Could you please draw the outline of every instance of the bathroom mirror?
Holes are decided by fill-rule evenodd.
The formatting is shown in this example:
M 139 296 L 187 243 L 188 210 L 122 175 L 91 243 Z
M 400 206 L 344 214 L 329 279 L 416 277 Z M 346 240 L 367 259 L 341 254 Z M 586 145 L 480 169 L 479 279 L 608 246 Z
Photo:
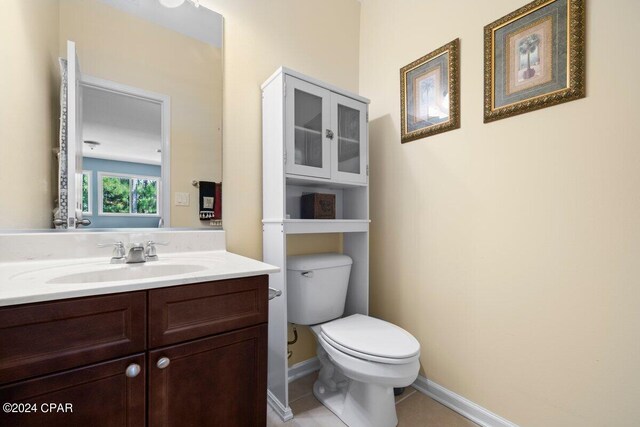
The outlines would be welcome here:
M 193 0 L 6 0 L 0 24 L 5 29 L 1 42 L 8 63 L 2 73 L 0 177 L 0 230 L 90 229 L 217 227 L 221 201 L 219 186 L 222 179 L 222 16 Z

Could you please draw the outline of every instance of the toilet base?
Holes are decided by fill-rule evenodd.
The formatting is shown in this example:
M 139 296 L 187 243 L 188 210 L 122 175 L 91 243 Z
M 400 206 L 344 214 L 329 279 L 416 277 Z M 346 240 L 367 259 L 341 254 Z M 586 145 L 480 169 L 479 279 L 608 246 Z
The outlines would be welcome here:
M 314 394 L 319 401 L 345 423 L 349 427 L 394 427 L 398 425 L 393 388 L 372 384 L 363 383 L 351 380 L 347 388 L 342 390 L 332 391 L 325 388 L 319 379 L 314 385 L 313 390 Z
M 321 365 L 319 376 L 313 387 L 313 393 L 320 402 L 343 421 L 348 427 L 395 427 L 398 423 L 397 419 L 393 387 L 382 385 L 362 382 L 347 378 L 329 359 L 325 351 L 319 346 L 318 353 Z

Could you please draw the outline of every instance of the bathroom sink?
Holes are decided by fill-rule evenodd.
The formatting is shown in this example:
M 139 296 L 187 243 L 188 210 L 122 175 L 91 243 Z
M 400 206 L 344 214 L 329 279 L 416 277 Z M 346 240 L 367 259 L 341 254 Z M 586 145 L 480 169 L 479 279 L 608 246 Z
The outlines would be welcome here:
M 194 264 L 162 264 L 146 263 L 144 264 L 128 264 L 109 268 L 64 275 L 52 278 L 46 283 L 55 284 L 94 283 L 98 282 L 112 282 L 175 276 L 185 274 L 193 273 L 207 269 L 205 266 Z
M 4 306 L 44 301 L 141 290 L 238 278 L 278 272 L 277 268 L 222 250 L 210 251 L 172 252 L 160 254 L 159 260 L 142 263 L 112 264 L 107 256 L 81 258 L 33 260 L 5 263 L 0 263 L 0 307 Z

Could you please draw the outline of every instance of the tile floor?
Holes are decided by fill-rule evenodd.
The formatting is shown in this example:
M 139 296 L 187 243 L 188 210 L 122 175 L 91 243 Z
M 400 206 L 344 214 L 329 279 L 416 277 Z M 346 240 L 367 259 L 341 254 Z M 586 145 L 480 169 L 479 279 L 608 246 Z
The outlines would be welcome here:
M 295 418 L 287 422 L 282 422 L 272 409 L 268 408 L 267 427 L 346 427 L 343 423 L 317 400 L 312 393 L 312 387 L 318 373 L 313 373 L 291 383 L 289 387 L 290 405 Z M 399 422 L 398 427 L 478 427 L 474 423 L 432 399 L 408 386 L 402 395 L 396 397 L 396 405 Z

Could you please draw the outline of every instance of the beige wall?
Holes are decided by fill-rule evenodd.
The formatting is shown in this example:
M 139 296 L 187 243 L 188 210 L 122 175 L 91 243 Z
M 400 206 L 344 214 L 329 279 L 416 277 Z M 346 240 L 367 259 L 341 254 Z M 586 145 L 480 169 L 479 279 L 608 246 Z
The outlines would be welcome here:
M 640 4 L 636 0 L 588 1 L 587 30 L 587 98 L 489 124 L 483 124 L 483 26 L 525 4 L 523 0 L 460 0 L 453 2 L 406 0 L 363 0 L 361 18 L 360 93 L 371 98 L 371 313 L 406 327 L 422 344 L 421 364 L 428 378 L 522 426 L 640 426 L 640 143 L 638 58 L 635 39 Z M 401 145 L 400 140 L 399 68 L 457 37 L 461 37 L 462 129 Z
M 50 228 L 57 184 L 53 150 L 57 145 L 57 133 L 59 76 L 57 59 L 58 17 L 58 0 L 3 0 L 0 16 L 0 57 L 4 59 L 0 82 L 0 229 Z
M 207 224 L 198 220 L 198 190 L 190 184 L 193 179 L 220 181 L 222 177 L 221 168 L 222 81 L 221 50 L 212 46 L 120 11 L 95 0 L 61 0 L 60 5 L 60 53 L 66 57 L 66 40 L 75 41 L 83 73 L 171 96 L 171 227 L 199 227 Z M 190 192 L 190 207 L 175 206 L 173 199 L 175 192 Z
M 279 67 L 283 65 L 353 91 L 358 91 L 359 3 L 354 0 L 325 0 L 321 1 L 303 0 L 201 0 L 202 4 L 222 14 L 225 20 L 224 77 L 224 145 L 223 149 L 224 169 L 223 175 L 224 211 L 223 215 L 229 250 L 258 259 L 262 258 L 262 203 L 261 84 Z

